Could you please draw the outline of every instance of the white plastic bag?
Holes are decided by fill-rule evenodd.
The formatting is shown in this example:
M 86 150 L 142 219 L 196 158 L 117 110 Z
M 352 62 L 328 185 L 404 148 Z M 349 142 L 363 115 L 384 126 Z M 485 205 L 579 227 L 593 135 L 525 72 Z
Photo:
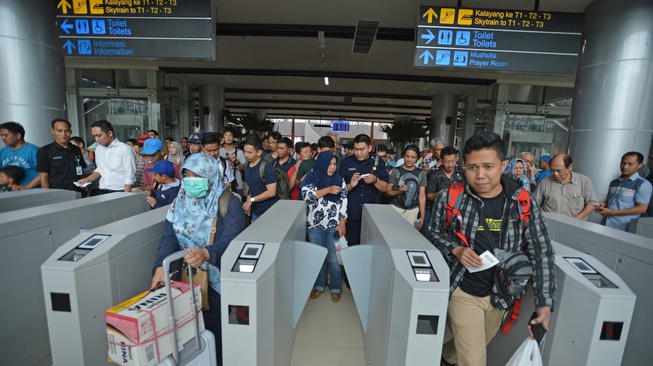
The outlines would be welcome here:
M 527 338 L 520 346 L 507 363 L 506 366 L 542 366 L 543 364 L 537 341 L 533 339 Z
M 343 265 L 342 260 L 340 253 L 341 249 L 345 249 L 348 247 L 348 243 L 346 239 L 344 237 L 340 237 L 335 243 L 335 247 L 337 259 L 338 264 Z

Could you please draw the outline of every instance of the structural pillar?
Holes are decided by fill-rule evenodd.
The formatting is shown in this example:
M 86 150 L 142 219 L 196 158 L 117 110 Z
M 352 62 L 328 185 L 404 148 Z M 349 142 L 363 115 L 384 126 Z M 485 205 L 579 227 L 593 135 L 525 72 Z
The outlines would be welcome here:
M 574 170 L 587 175 L 591 178 L 599 199 L 605 198 L 610 181 L 620 175 L 619 166 L 621 156 L 626 152 L 634 150 L 648 156 L 653 135 L 653 52 L 653 3 L 649 0 L 633 0 L 618 2 L 611 0 L 596 0 L 587 7 L 573 102 L 569 140 L 569 153 L 574 163 Z
M 224 118 L 225 96 L 225 89 L 219 86 L 205 85 L 201 85 L 199 89 L 200 115 L 200 128 L 205 131 L 218 132 L 224 132 Z
M 446 95 L 432 95 L 431 120 L 429 127 L 429 141 L 435 138 L 443 138 L 448 146 L 454 144 L 459 97 L 455 95 L 448 94 Z
M 3 0 L 0 11 L 0 123 L 11 121 L 17 122 L 24 126 L 27 141 L 39 146 L 52 142 L 53 138 L 50 131 L 53 118 L 66 118 L 66 77 L 63 57 L 57 39 L 57 30 L 55 22 L 55 5 L 38 0 Z

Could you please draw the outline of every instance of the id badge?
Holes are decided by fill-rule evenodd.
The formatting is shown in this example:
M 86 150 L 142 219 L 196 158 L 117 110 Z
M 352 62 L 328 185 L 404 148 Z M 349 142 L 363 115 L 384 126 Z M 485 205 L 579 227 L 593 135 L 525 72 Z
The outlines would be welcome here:
M 82 167 L 80 166 L 76 166 L 76 174 L 80 176 L 83 174 Z

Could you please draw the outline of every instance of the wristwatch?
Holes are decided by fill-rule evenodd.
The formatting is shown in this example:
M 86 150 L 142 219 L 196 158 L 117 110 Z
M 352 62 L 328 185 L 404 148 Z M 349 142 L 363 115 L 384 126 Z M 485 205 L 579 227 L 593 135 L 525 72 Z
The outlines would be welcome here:
M 250 200 L 250 202 L 254 203 L 255 201 L 255 197 L 251 197 Z

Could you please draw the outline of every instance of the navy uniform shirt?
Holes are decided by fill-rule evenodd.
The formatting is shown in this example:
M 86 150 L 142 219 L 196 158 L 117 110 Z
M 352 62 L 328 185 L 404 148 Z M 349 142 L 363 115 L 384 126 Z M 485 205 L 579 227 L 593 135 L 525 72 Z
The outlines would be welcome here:
M 380 180 L 387 182 L 389 181 L 388 172 L 383 159 L 375 159 L 374 155 L 363 161 L 360 161 L 353 155 L 343 159 L 341 163 L 339 172 L 344 178 L 346 183 L 349 184 L 353 175 L 358 172 L 362 175 L 368 173 L 375 175 Z M 380 197 L 381 193 L 375 188 L 374 184 L 368 184 L 361 178 L 356 186 L 349 191 L 347 196 L 348 200 L 348 206 L 347 208 L 348 218 L 352 220 L 361 220 L 363 204 L 370 203 L 380 203 Z
M 48 173 L 50 188 L 63 189 L 77 191 L 81 190 L 73 184 L 83 176 L 77 175 L 76 168 L 78 164 L 82 169 L 86 167 L 85 161 L 79 148 L 69 143 L 65 149 L 55 141 L 40 148 L 37 152 L 37 172 Z

